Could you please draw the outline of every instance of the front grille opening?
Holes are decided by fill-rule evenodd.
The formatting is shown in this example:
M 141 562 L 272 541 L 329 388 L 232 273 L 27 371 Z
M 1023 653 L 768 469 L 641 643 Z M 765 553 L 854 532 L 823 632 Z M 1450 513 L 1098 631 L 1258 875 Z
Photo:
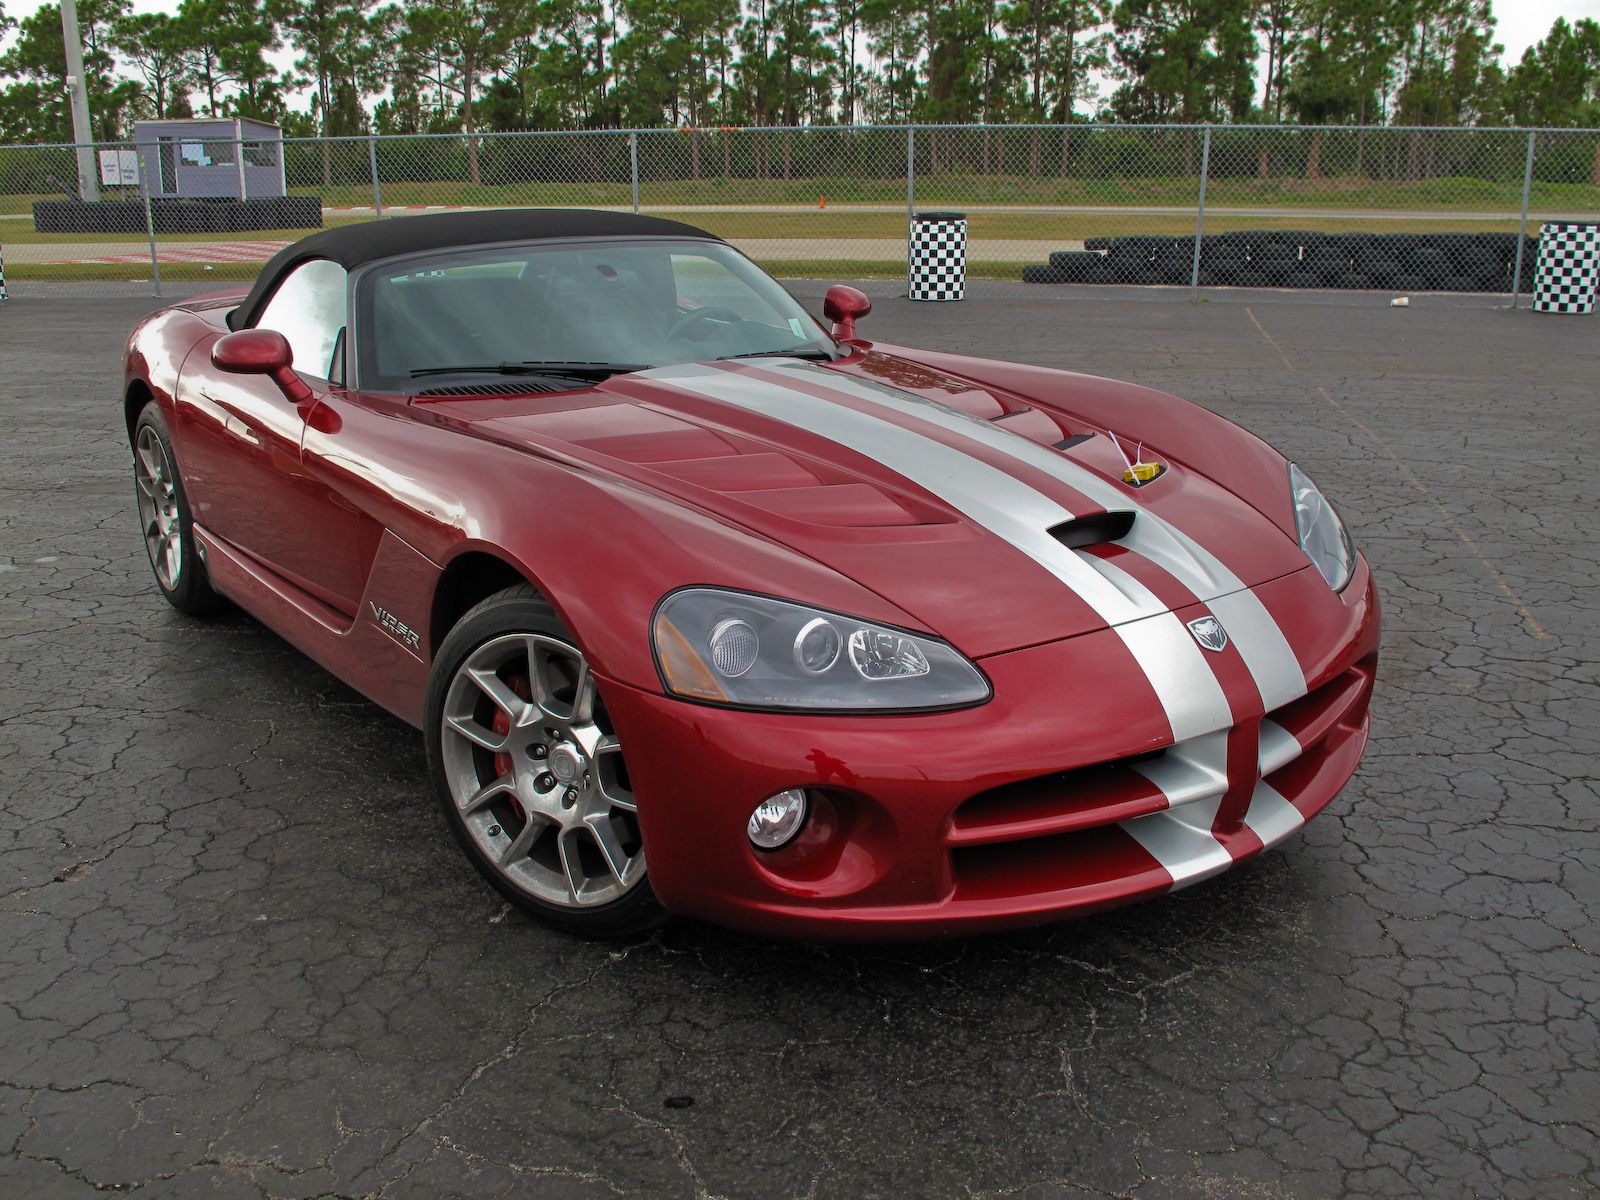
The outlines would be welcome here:
M 949 841 L 959 845 L 1033 838 L 1109 825 L 1165 807 L 1165 798 L 1157 787 L 1132 767 L 1159 760 L 1166 750 L 1157 750 L 1135 756 L 1025 780 L 981 792 L 967 799 L 953 814 Z
M 1016 900 L 1036 895 L 1044 906 L 1069 902 L 1089 910 L 1099 904 L 1123 903 L 1139 894 L 1165 891 L 1170 885 L 1170 877 L 1134 839 L 1115 827 L 1101 827 L 1065 835 L 957 849 L 950 855 L 957 901 Z
M 1308 753 L 1333 730 L 1358 724 L 1366 711 L 1376 664 L 1374 659 L 1369 657 L 1324 683 L 1304 697 L 1267 714 L 1267 719 L 1284 728 L 1306 746 Z

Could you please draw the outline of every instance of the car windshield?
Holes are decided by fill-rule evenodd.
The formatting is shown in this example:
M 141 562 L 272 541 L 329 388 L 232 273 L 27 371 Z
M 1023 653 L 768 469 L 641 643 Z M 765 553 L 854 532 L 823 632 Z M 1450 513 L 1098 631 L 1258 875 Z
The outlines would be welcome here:
M 457 374 L 551 375 L 563 380 L 594 381 L 622 371 L 731 357 L 777 353 L 830 359 L 838 353 L 835 343 L 781 286 L 731 247 L 703 241 L 618 240 L 587 243 L 535 244 L 461 250 L 412 258 L 366 272 L 358 287 L 359 326 L 357 340 L 362 386 L 400 390 L 439 385 L 442 378 Z

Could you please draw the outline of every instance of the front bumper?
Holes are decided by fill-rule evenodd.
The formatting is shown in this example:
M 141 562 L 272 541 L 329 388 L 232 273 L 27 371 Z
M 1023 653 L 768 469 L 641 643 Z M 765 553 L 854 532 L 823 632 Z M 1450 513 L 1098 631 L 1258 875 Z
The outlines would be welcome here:
M 1165 714 L 1137 689 L 1117 685 L 1122 662 L 1115 633 L 1105 631 L 988 658 L 981 663 L 995 687 L 989 704 L 956 712 L 881 717 L 757 713 L 693 704 L 607 681 L 602 692 L 627 752 L 655 892 L 671 911 L 768 934 L 823 939 L 929 938 L 980 932 L 1078 915 L 1158 895 L 1217 873 L 1283 839 L 1327 805 L 1354 773 L 1365 746 L 1378 639 L 1378 602 L 1364 561 L 1343 595 L 1333 597 L 1315 571 L 1305 570 L 1254 589 L 1273 613 L 1295 613 L 1295 645 L 1309 688 L 1306 697 L 1268 713 L 1234 704 L 1231 723 L 1173 746 Z M 811 790 L 812 814 L 797 841 L 774 853 L 757 852 L 746 841 L 745 819 L 762 798 L 794 786 Z

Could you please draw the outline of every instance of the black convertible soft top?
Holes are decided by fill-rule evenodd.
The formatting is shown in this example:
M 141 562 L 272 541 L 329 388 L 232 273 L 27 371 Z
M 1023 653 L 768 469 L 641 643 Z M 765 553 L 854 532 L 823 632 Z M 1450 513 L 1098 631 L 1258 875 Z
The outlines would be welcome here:
M 328 229 L 305 237 L 280 251 L 266 263 L 244 301 L 227 316 L 230 329 L 250 327 L 281 280 L 293 268 L 310 259 L 328 259 L 350 270 L 366 263 L 399 255 L 468 246 L 550 239 L 607 237 L 686 237 L 718 239 L 700 229 L 679 222 L 637 214 L 585 209 L 501 209 L 393 218 Z

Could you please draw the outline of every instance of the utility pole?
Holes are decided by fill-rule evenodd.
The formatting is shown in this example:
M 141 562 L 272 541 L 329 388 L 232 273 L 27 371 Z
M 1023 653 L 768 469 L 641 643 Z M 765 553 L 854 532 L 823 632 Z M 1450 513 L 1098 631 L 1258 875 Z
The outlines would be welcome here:
M 74 0 L 61 0 L 61 17 L 68 85 L 71 95 L 71 114 L 79 177 L 79 194 L 84 201 L 97 201 L 99 197 L 94 149 L 92 145 L 81 39 Z

